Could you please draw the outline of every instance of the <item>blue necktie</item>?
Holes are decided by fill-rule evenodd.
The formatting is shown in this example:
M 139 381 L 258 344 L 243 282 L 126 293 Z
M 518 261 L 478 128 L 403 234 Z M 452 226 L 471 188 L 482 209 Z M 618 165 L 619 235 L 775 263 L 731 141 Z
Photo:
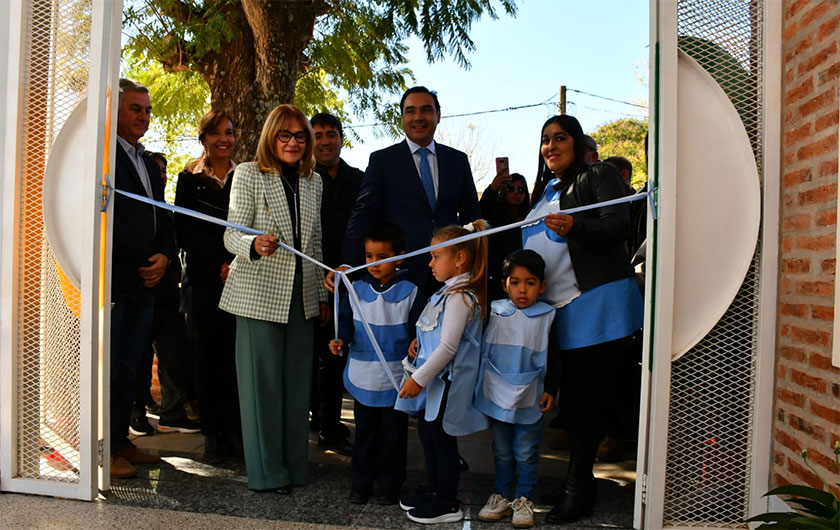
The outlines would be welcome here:
M 420 171 L 421 179 L 430 207 L 433 212 L 436 206 L 436 200 L 434 183 L 428 158 L 428 155 L 432 152 L 427 148 L 421 148 L 416 151 L 421 155 L 420 166 Z

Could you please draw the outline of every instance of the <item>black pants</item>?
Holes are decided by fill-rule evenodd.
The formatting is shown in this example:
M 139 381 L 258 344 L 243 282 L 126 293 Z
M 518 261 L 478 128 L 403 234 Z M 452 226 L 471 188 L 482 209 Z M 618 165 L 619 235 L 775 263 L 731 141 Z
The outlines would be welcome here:
M 129 444 L 128 432 L 132 411 L 132 402 L 136 396 L 137 371 L 144 354 L 149 346 L 154 309 L 155 297 L 152 290 L 139 287 L 132 290 L 112 292 L 111 326 L 110 407 L 110 422 L 111 452 L 115 453 Z M 151 369 L 145 375 L 147 389 L 150 383 Z
M 421 413 L 418 423 L 418 433 L 423 449 L 427 475 L 427 488 L 430 492 L 435 493 L 440 500 L 447 502 L 453 502 L 457 500 L 457 492 L 460 475 L 460 462 L 457 438 L 446 433 L 443 428 L 443 418 L 446 407 L 450 382 L 446 380 L 446 385 L 438 416 L 434 421 L 426 421 Z
M 642 330 L 637 332 L 621 341 L 622 353 L 616 356 L 610 386 L 610 399 L 606 408 L 605 427 L 605 435 L 618 439 L 635 439 L 638 433 L 641 384 Z
M 179 302 L 177 296 L 158 295 L 155 299 L 151 333 L 151 343 L 145 351 L 140 361 L 137 372 L 135 405 L 133 414 L 145 414 L 144 405 L 154 404 L 150 391 L 151 376 L 154 356 L 158 357 L 158 377 L 161 388 L 161 397 L 160 412 L 162 418 L 175 418 L 184 415 L 183 406 L 192 385 L 193 359 L 188 345 L 184 315 L 178 312 Z
M 568 480 L 580 488 L 594 485 L 594 477 L 592 471 L 600 442 L 603 436 L 604 420 L 610 400 L 610 391 L 615 379 L 615 371 L 609 368 L 615 366 L 620 355 L 624 353 L 624 338 L 613 341 L 577 349 L 561 350 L 563 366 L 563 375 L 562 396 L 568 416 L 570 440 L 570 456 Z
M 330 341 L 334 339 L 334 327 L 331 322 L 324 326 L 315 325 L 315 352 L 317 375 L 317 380 L 313 380 L 313 413 L 317 414 L 321 432 L 326 438 L 334 438 L 342 435 L 338 428 L 341 416 L 344 389 L 343 374 L 346 362 L 346 355 L 338 356 L 332 354 L 328 346 Z
M 368 407 L 355 400 L 354 405 L 354 415 L 356 426 L 353 450 L 351 474 L 352 490 L 368 496 L 373 490 L 374 481 L 378 486 L 380 493 L 387 496 L 398 496 L 406 476 L 406 460 L 408 415 L 391 407 Z
M 188 315 L 187 320 L 190 333 L 195 345 L 196 366 L 195 377 L 196 396 L 200 404 L 202 431 L 205 435 L 214 435 L 233 434 L 241 437 L 241 427 L 236 368 L 235 351 L 236 321 L 235 317 L 213 305 L 196 305 Z

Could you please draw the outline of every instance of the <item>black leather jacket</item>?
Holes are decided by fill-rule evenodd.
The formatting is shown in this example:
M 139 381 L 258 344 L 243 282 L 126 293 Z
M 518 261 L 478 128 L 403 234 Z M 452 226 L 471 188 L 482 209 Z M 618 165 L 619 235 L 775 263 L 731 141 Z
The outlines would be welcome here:
M 575 222 L 566 237 L 573 268 L 581 291 L 585 291 L 606 283 L 634 275 L 627 249 L 627 239 L 629 223 L 629 206 L 625 203 L 572 214 Z M 598 162 L 593 164 L 587 164 L 569 181 L 560 184 L 567 189 L 560 199 L 560 209 L 567 209 L 601 202 L 626 196 L 624 184 L 616 169 L 610 164 Z

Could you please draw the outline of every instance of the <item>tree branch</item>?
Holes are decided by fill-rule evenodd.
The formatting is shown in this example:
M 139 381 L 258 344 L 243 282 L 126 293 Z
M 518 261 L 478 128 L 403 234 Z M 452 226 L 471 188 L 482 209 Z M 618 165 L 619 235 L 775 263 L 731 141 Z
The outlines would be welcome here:
M 192 21 L 194 17 L 201 19 L 205 13 L 204 9 L 195 8 L 181 0 L 169 0 L 166 2 L 158 2 L 161 6 L 161 11 L 168 16 L 181 23 L 186 24 Z

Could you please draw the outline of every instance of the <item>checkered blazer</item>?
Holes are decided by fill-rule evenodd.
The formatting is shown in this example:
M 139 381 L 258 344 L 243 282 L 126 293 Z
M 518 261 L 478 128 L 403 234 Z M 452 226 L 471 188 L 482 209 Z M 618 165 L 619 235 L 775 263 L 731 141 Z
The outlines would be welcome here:
M 295 266 L 295 255 L 281 248 L 271 256 L 250 260 L 250 252 L 255 236 L 228 227 L 224 234 L 224 246 L 236 256 L 231 265 L 219 304 L 220 308 L 234 315 L 287 324 L 292 295 Z M 280 173 L 275 171 L 262 173 L 254 161 L 237 165 L 233 178 L 228 215 L 228 221 L 267 233 L 272 232 L 285 244 L 294 247 L 292 223 Z M 299 182 L 301 217 L 301 251 L 322 262 L 320 210 L 322 191 L 322 180 L 316 173 L 310 178 L 300 177 Z M 302 259 L 304 312 L 308 319 L 319 315 L 319 302 L 327 302 L 327 293 L 323 284 L 324 270 Z

